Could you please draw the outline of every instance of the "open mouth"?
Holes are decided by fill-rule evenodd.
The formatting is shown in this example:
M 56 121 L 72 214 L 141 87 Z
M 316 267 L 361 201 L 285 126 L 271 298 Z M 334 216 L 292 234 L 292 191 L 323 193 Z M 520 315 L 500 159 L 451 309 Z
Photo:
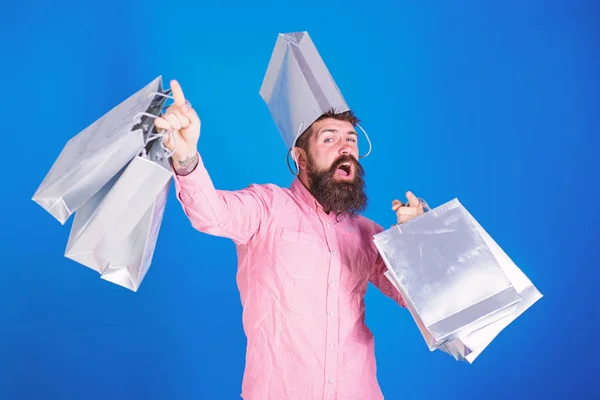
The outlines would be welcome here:
M 346 162 L 339 165 L 336 171 L 336 174 L 346 177 L 351 176 L 352 172 L 352 165 L 350 162 Z

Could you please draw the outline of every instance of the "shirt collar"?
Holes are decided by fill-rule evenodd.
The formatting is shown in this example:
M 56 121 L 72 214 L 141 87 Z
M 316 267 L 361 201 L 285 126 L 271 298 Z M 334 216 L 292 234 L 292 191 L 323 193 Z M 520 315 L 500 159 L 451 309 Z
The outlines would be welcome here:
M 291 186 L 291 190 L 294 194 L 297 197 L 305 204 L 310 208 L 311 212 L 318 210 L 324 211 L 321 205 L 312 194 L 304 185 L 297 176 L 292 182 Z M 342 217 L 339 221 L 332 212 L 327 215 L 334 223 L 342 222 L 341 221 L 346 219 L 346 217 Z
M 309 207 L 311 212 L 319 210 L 324 213 L 323 207 L 316 199 L 312 194 L 304 185 L 300 179 L 297 176 L 291 184 L 291 191 L 305 204 Z M 328 214 L 324 214 L 329 218 L 335 223 L 341 222 L 341 218 L 338 222 L 338 220 L 332 212 Z
M 291 185 L 291 191 L 303 202 L 307 205 L 312 208 L 317 208 L 322 209 L 322 207 L 316 199 L 304 185 L 297 176 L 293 181 Z

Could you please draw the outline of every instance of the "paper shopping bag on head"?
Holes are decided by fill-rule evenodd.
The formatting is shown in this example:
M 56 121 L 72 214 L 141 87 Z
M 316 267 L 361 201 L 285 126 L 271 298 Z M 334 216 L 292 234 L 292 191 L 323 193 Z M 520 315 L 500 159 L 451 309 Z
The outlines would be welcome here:
M 307 32 L 292 32 L 294 33 L 279 34 L 266 71 L 259 93 L 266 103 L 276 125 L 288 149 L 293 147 L 298 136 L 323 114 L 331 109 L 341 112 L 349 109 L 341 93 Z
M 484 327 L 512 313 L 522 300 L 516 287 L 507 276 L 502 267 L 505 260 L 498 257 L 486 241 L 478 226 L 459 200 L 455 199 L 405 223 L 396 226 L 374 236 L 374 242 L 388 268 L 387 276 L 400 291 L 430 350 L 434 350 L 451 340 Z
M 265 102 L 281 136 L 288 150 L 288 157 L 298 138 L 306 129 L 322 115 L 332 110 L 337 113 L 349 111 L 348 105 L 308 33 L 304 31 L 283 34 L 279 34 L 268 64 L 259 93 Z M 366 137 L 369 149 L 361 158 L 368 156 L 371 151 L 371 143 L 366 132 L 360 125 L 356 124 Z
M 145 143 L 144 135 L 149 125 L 153 123 L 148 116 L 159 116 L 169 90 L 162 91 L 162 78 L 159 76 L 143 88 L 109 111 L 91 125 L 70 139 L 65 146 L 33 196 L 33 200 L 46 210 L 62 224 L 108 182 L 134 157 L 140 152 Z
M 76 211 L 67 246 L 65 256 L 100 273 L 102 278 L 132 290 L 137 291 L 150 266 L 167 198 L 172 173 L 166 152 L 159 140 L 155 140 L 149 144 L 148 154 L 144 150 L 81 207 Z

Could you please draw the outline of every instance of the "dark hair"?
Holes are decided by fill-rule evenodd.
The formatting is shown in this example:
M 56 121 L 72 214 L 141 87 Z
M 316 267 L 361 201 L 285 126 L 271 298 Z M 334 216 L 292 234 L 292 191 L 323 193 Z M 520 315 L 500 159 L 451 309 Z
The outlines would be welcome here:
M 309 150 L 309 140 L 314 133 L 313 127 L 314 123 L 322 120 L 328 118 L 349 122 L 354 126 L 361 121 L 357 118 L 352 110 L 348 110 L 340 113 L 336 113 L 334 109 L 330 109 L 314 121 L 299 137 L 296 142 L 295 147 L 303 148 L 307 154 Z

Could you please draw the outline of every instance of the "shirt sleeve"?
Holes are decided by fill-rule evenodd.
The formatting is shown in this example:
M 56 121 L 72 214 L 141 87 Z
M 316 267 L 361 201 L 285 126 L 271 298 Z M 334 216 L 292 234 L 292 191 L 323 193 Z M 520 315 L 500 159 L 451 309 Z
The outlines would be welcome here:
M 198 164 L 192 173 L 184 176 L 174 174 L 176 195 L 193 227 L 200 232 L 231 239 L 238 244 L 246 244 L 259 230 L 267 209 L 264 196 L 265 188 L 259 185 L 251 185 L 245 189 L 232 191 L 216 190 L 200 155 L 198 154 L 199 159 Z
M 369 281 L 381 292 L 386 296 L 390 298 L 403 307 L 407 306 L 400 292 L 385 275 L 385 273 L 388 269 L 376 246 L 372 243 L 373 248 L 376 255 L 376 259 L 374 263 Z M 374 234 L 382 232 L 383 228 L 377 224 L 373 223 Z
M 375 264 L 372 270 L 372 273 L 370 278 L 370 282 L 382 292 L 386 296 L 390 298 L 396 302 L 402 307 L 406 307 L 406 304 L 401 294 L 385 275 L 384 275 L 387 270 L 387 267 L 384 262 L 381 256 L 378 254 Z

